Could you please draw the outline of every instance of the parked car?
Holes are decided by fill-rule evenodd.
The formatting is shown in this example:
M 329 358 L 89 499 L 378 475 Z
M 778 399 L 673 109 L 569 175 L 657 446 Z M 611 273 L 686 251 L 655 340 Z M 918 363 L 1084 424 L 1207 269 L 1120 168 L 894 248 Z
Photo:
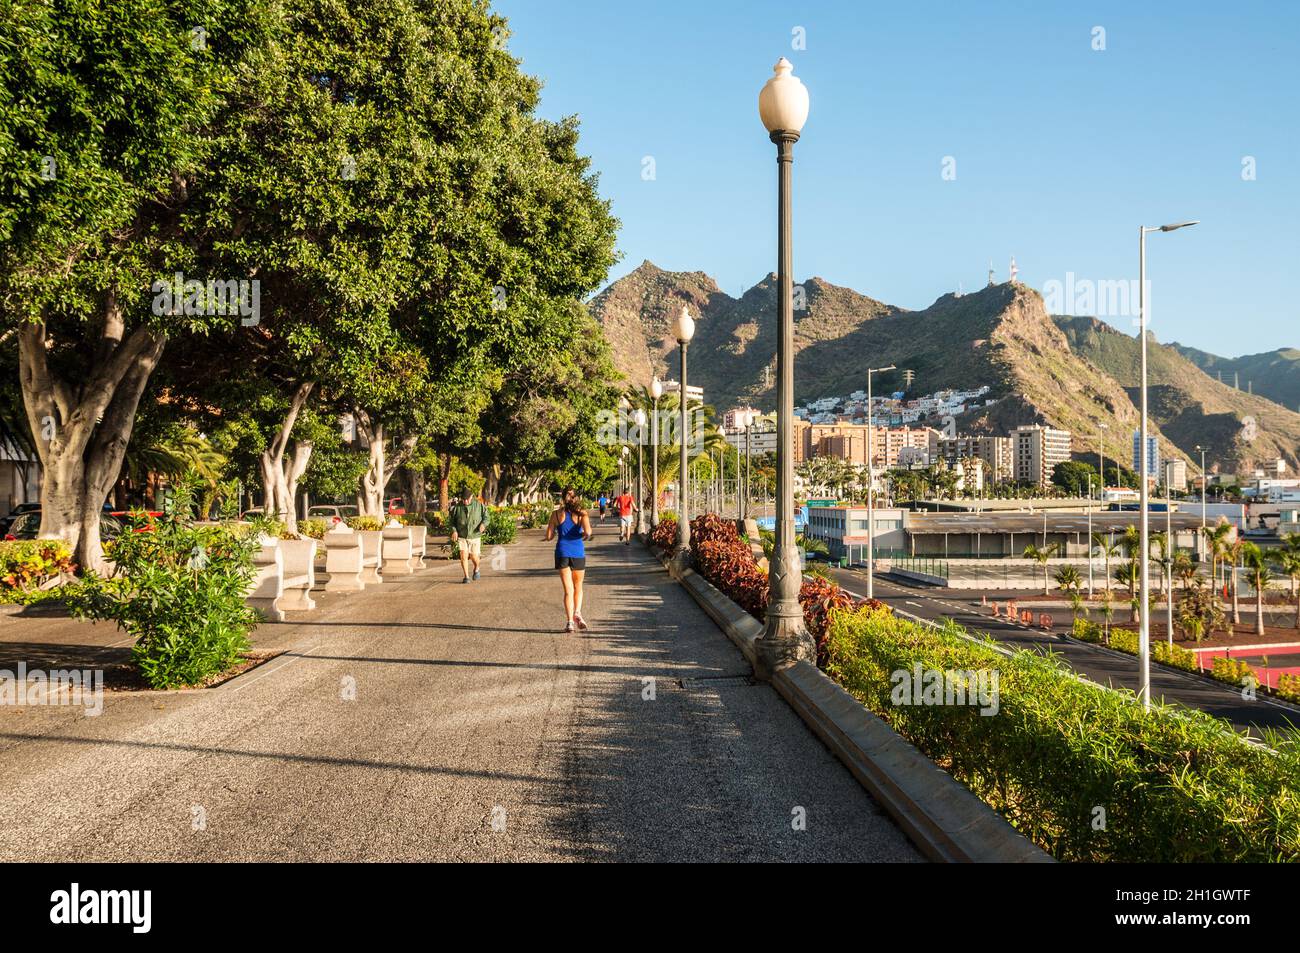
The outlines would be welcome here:
M 265 515 L 265 509 L 262 507 L 254 507 L 242 512 L 240 519 L 243 521 L 249 521 L 255 518 L 259 518 Z
M 358 515 L 358 508 L 354 505 L 316 505 L 308 508 L 307 518 L 327 520 L 332 525 Z
M 404 499 L 401 497 L 394 497 L 387 500 L 386 512 L 391 515 L 404 515 L 406 511 L 404 505 Z
M 37 539 L 40 531 L 41 515 L 39 509 L 20 514 L 12 524 L 3 538 L 8 541 Z M 124 524 L 119 517 L 124 514 L 100 514 L 100 530 L 101 542 L 107 542 L 119 536 L 124 528 Z
M 34 512 L 39 512 L 40 508 L 40 503 L 36 502 L 20 503 L 8 514 L 0 518 L 0 538 L 3 538 L 17 518 L 25 513 Z

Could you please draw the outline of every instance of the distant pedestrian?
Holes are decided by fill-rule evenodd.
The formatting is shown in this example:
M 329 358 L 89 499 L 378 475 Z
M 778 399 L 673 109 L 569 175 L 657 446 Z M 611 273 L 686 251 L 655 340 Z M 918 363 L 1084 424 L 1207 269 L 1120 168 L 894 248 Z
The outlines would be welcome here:
M 598 499 L 599 515 L 602 522 L 605 520 L 609 503 L 609 499 L 603 490 L 600 494 Z
M 586 630 L 588 625 L 581 615 L 583 596 L 583 582 L 586 567 L 585 541 L 592 538 L 590 519 L 583 501 L 572 488 L 568 487 L 564 492 L 562 505 L 552 514 L 546 530 L 545 540 L 556 539 L 555 564 L 562 581 L 566 624 L 563 632 L 570 633 L 577 629 Z
M 620 528 L 619 539 L 626 544 L 630 544 L 633 530 L 634 515 L 637 511 L 638 507 L 635 499 L 625 486 L 622 493 L 614 500 L 614 506 L 620 518 Z
M 450 540 L 458 545 L 460 561 L 464 577 L 463 584 L 480 578 L 481 535 L 486 527 L 488 516 L 487 508 L 468 488 L 462 491 L 460 502 L 453 504 L 449 516 L 451 528 Z

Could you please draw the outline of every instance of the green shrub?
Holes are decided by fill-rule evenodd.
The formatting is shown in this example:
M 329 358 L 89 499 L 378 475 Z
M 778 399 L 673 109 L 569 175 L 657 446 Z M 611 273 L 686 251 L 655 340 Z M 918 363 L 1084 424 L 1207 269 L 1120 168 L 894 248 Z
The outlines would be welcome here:
M 157 689 L 198 684 L 231 667 L 249 648 L 248 634 L 257 623 L 257 615 L 244 601 L 254 576 L 253 554 L 259 544 L 255 535 L 223 526 L 194 526 L 187 516 L 192 489 L 182 480 L 164 514 L 148 529 L 148 519 L 135 516 L 113 546 L 114 576 L 87 575 L 71 605 L 74 614 L 86 618 L 111 620 L 136 640 L 132 656 L 149 684 Z
M 1139 650 L 1139 633 L 1128 629 L 1115 627 L 1110 629 L 1110 638 L 1109 645 L 1113 648 L 1130 654 L 1137 655 Z
M 1155 661 L 1188 671 L 1197 671 L 1198 669 L 1196 653 L 1164 641 L 1154 641 L 1152 645 L 1152 656 Z
M 1089 643 L 1100 643 L 1104 634 L 1100 625 L 1086 618 L 1076 617 L 1073 621 L 1072 635 L 1076 638 Z
M 1300 747 L 1272 738 L 1276 754 L 1246 743 L 1224 723 L 1200 711 L 1156 704 L 1146 711 L 1129 692 L 1112 691 L 1075 678 L 1057 658 L 1024 651 L 1005 657 L 991 643 L 968 640 L 954 624 L 940 631 L 876 611 L 834 611 L 828 637 L 828 672 L 866 706 L 1003 815 L 1024 834 L 1059 859 L 1084 861 L 1205 862 L 1300 860 L 1300 800 L 1296 795 Z M 997 672 L 997 713 L 986 716 L 970 705 L 893 705 L 893 673 L 912 671 L 917 664 L 928 670 Z M 1098 806 L 1105 809 L 1105 829 L 1094 828 Z
M 511 543 L 516 539 L 518 526 L 515 514 L 511 510 L 503 508 L 490 509 L 487 525 L 483 534 L 483 541 L 489 545 L 502 545 Z
M 522 517 L 522 527 L 530 529 L 546 527 L 554 508 L 552 504 L 544 502 L 531 505 L 524 513 Z
M 1222 657 L 1215 657 L 1212 662 L 1211 674 L 1216 679 L 1239 687 L 1244 685 L 1244 680 L 1250 678 L 1258 685 L 1259 681 L 1255 676 L 1252 667 L 1244 661 Z
M 1292 702 L 1300 702 L 1300 675 L 1296 675 L 1284 673 L 1279 676 L 1278 683 L 1276 689 L 1278 695 Z
M 356 531 L 377 531 L 383 528 L 384 522 L 380 517 L 363 515 L 361 516 L 346 517 L 345 521 L 349 527 Z

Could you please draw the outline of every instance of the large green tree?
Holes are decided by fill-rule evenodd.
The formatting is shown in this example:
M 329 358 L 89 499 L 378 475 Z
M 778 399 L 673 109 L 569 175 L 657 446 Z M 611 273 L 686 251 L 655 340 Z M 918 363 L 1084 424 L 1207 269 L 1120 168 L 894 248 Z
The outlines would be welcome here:
M 84 565 L 101 563 L 98 526 L 101 506 L 118 476 L 139 400 L 170 334 L 201 333 L 232 318 L 203 306 L 158 308 L 153 282 L 197 262 L 182 226 L 195 178 L 220 149 L 227 128 L 229 93 L 247 79 L 266 24 L 251 0 L 73 0 L 57 3 L 21 0 L 0 5 L 0 332 L 16 330 L 24 408 L 44 473 L 41 535 L 66 538 Z

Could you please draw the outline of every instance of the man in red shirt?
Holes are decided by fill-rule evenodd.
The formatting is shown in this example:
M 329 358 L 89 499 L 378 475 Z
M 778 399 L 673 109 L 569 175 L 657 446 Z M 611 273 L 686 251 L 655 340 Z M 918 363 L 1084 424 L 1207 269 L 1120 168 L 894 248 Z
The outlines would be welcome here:
M 634 498 L 625 486 L 622 492 L 613 502 L 620 518 L 620 529 L 619 540 L 629 545 L 633 531 L 634 515 L 638 508 Z

